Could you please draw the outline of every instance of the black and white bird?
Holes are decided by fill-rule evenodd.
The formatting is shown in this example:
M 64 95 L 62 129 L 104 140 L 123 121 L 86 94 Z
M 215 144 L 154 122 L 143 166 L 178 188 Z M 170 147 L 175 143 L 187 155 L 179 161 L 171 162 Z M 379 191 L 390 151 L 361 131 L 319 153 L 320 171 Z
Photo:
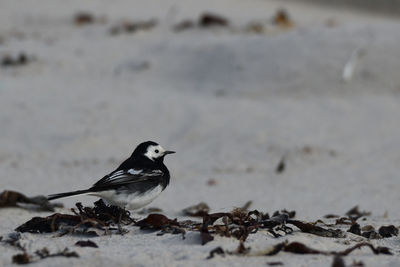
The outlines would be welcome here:
M 50 195 L 48 196 L 48 200 L 51 200 L 65 197 L 79 195 L 89 195 L 101 197 L 111 204 L 126 208 L 132 210 L 138 209 L 145 206 L 151 202 L 168 186 L 170 179 L 169 171 L 163 162 L 164 158 L 167 154 L 171 154 L 176 152 L 166 150 L 158 144 L 152 141 L 147 141 L 138 145 L 130 157 L 123 162 L 116 170 L 105 176 L 88 189 Z

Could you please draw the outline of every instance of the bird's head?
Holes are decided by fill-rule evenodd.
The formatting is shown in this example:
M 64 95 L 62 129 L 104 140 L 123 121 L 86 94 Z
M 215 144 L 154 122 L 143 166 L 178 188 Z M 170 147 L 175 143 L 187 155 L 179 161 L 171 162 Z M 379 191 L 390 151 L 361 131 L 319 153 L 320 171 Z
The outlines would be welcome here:
M 160 161 L 162 162 L 164 158 L 167 154 L 172 154 L 176 152 L 172 151 L 169 151 L 164 149 L 163 147 L 156 143 L 152 141 L 149 141 L 139 144 L 133 153 L 135 155 L 140 155 L 145 157 L 151 160 L 152 161 Z

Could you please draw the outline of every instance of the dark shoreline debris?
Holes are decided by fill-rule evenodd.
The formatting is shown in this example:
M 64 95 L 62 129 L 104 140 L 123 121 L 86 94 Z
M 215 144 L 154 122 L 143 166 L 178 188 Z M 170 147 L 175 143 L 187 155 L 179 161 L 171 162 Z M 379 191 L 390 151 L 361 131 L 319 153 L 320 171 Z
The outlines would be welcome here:
M 198 217 L 202 217 L 210 211 L 210 210 L 209 206 L 205 203 L 203 202 L 199 202 L 201 203 L 191 206 L 190 206 L 182 210 L 183 215 L 187 216 Z
M 103 230 L 107 233 L 113 224 L 118 224 L 118 227 L 121 223 L 127 225 L 133 223 L 134 221 L 130 216 L 130 212 L 117 206 L 107 205 L 101 200 L 94 202 L 94 208 L 87 207 L 83 207 L 81 203 L 76 204 L 78 211 L 71 209 L 75 215 L 56 213 L 46 217 L 35 217 L 15 229 L 18 232 L 43 233 L 49 233 L 61 230 L 65 233 L 73 233 L 78 230 L 81 230 L 81 234 L 93 234 L 91 228 Z M 122 233 L 120 227 L 119 228 L 121 235 Z
M 229 24 L 229 20 L 224 17 L 220 15 L 215 14 L 208 12 L 206 12 L 202 14 L 199 19 L 198 24 L 200 27 L 204 27 L 223 26 L 228 26 Z
M 85 241 L 81 240 L 79 242 L 78 240 L 75 244 L 75 246 L 85 247 L 89 247 L 98 248 L 98 245 L 92 241 L 88 240 Z
M 371 212 L 361 211 L 360 212 L 357 204 L 356 206 L 351 209 L 345 213 L 351 219 L 355 221 L 364 216 L 370 216 L 371 214 Z
M 34 255 L 29 254 L 25 246 L 21 242 L 21 234 L 14 232 L 9 234 L 7 239 L 0 241 L 5 243 L 21 251 L 23 253 L 16 254 L 12 256 L 12 262 L 18 264 L 26 264 L 36 262 L 42 259 L 50 257 L 56 257 L 60 256 L 67 257 L 80 257 L 76 252 L 70 251 L 66 248 L 62 251 L 54 253 L 50 253 L 48 249 L 45 247 L 40 250 L 36 250 Z
M 78 259 L 79 255 L 74 251 L 69 251 L 67 247 L 63 250 L 55 253 L 50 253 L 48 249 L 45 247 L 40 250 L 35 251 L 35 255 L 31 255 L 26 252 L 18 254 L 12 256 L 12 262 L 18 264 L 24 264 L 33 263 L 46 258 L 53 257 L 77 257 Z
M 186 232 L 181 226 L 178 222 L 177 219 L 172 220 L 161 214 L 149 214 L 146 218 L 139 221 L 135 224 L 138 226 L 143 230 L 154 230 L 152 231 L 162 230 L 156 235 L 163 235 L 167 233 L 174 234 L 180 234 L 182 235 L 182 239 L 185 239 L 185 236 Z
M 32 61 L 34 59 L 31 57 L 27 56 L 24 52 L 20 52 L 19 54 L 13 57 L 14 56 L 7 55 L 3 56 L 1 60 L 0 66 L 5 68 L 8 67 L 17 67 L 26 65 Z
M 391 225 L 387 226 L 381 226 L 378 231 L 380 235 L 384 238 L 388 238 L 394 236 L 398 236 L 399 231 L 394 225 Z
M 302 232 L 313 234 L 319 236 L 333 238 L 341 238 L 345 237 L 345 234 L 339 229 L 327 229 L 314 225 L 310 223 L 307 223 L 296 220 L 288 220 L 287 223 L 292 224 L 299 228 Z
M 75 25 L 80 27 L 96 23 L 105 23 L 107 20 L 105 16 L 96 16 L 89 12 L 85 11 L 80 11 L 82 12 L 79 12 L 74 15 L 73 22 Z
M 393 255 L 388 247 L 380 247 L 382 246 L 375 247 L 371 244 L 367 242 L 358 243 L 344 250 L 340 251 L 325 251 L 317 249 L 312 248 L 300 242 L 293 241 L 293 242 L 284 241 L 260 251 L 251 253 L 249 249 L 248 249 L 241 253 L 224 251 L 221 247 L 218 248 L 218 254 L 242 255 L 247 256 L 272 256 L 276 255 L 281 252 L 285 252 L 297 254 L 309 254 L 331 256 L 337 256 L 335 257 L 343 256 L 347 256 L 355 250 L 364 247 L 369 247 L 372 252 L 376 255 L 381 254 L 389 255 Z M 217 250 L 215 249 L 210 252 L 208 259 L 217 252 L 211 254 L 211 252 Z
M 291 19 L 288 13 L 285 9 L 281 9 L 277 11 L 273 19 L 273 23 L 278 26 L 284 28 L 290 28 L 294 26 L 295 25 L 293 21 Z
M 156 26 L 157 26 L 158 22 L 156 19 L 149 19 L 151 20 L 143 21 L 139 21 L 135 22 L 127 21 L 122 22 L 117 25 L 113 26 L 110 30 L 110 34 L 112 35 L 116 35 L 126 33 L 135 33 L 139 31 L 148 31 L 152 29 Z
M 41 196 L 29 197 L 21 193 L 14 191 L 8 190 L 4 190 L 0 195 L 0 208 L 11 207 L 28 208 L 30 206 L 23 206 L 29 204 L 33 205 L 40 211 L 54 211 L 54 208 L 59 207 L 63 207 L 63 205 L 59 203 L 50 203 L 45 196 Z
M 230 23 L 228 19 L 220 15 L 208 12 L 203 12 L 205 13 L 201 14 L 196 22 L 192 20 L 187 19 L 177 24 L 173 27 L 174 32 L 179 32 L 190 29 L 197 28 L 195 27 L 202 28 L 223 27 L 228 27 Z
M 279 174 L 284 172 L 286 167 L 286 160 L 284 155 L 279 162 L 275 170 L 276 173 Z

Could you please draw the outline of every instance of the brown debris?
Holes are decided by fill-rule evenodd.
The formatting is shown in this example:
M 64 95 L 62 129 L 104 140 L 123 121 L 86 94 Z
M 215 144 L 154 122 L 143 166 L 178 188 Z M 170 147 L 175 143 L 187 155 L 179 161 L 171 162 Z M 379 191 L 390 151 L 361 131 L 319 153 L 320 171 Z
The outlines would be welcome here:
M 299 242 L 291 242 L 284 246 L 283 251 L 288 252 L 299 254 L 322 254 L 324 253 L 318 250 L 314 249 L 313 249 Z
M 25 252 L 23 253 L 17 254 L 12 256 L 12 262 L 16 264 L 27 264 L 31 262 L 30 256 Z
M 221 27 L 225 27 L 229 26 L 229 20 L 220 15 L 215 14 L 207 12 L 201 14 L 197 22 L 197 23 L 192 20 L 188 20 L 188 19 L 184 20 L 173 27 L 174 32 L 179 32 L 190 29 L 197 28 L 195 27 L 202 28 L 209 28 L 217 26 Z
M 87 207 L 83 207 L 81 203 L 76 204 L 78 211 L 71 209 L 76 215 L 55 213 L 55 214 L 45 217 L 35 217 L 15 229 L 18 232 L 43 233 L 48 233 L 57 231 L 61 229 L 66 232 L 74 232 L 79 228 L 81 228 L 84 234 L 93 234 L 93 232 L 88 231 L 92 228 L 97 229 L 103 229 L 107 232 L 111 227 L 112 224 L 129 224 L 135 221 L 130 216 L 130 212 L 117 206 L 107 205 L 101 200 L 94 202 L 95 206 L 93 208 Z M 121 234 L 121 229 L 119 229 Z
M 204 202 L 200 202 L 200 203 L 196 205 L 190 206 L 186 208 L 182 211 L 185 216 L 202 217 L 207 214 L 210 210 L 209 206 L 205 203 Z
M 342 224 L 345 225 L 352 225 L 356 223 L 356 221 L 350 218 L 346 217 L 339 217 L 341 218 L 337 219 L 335 224 L 338 225 Z
M 93 15 L 91 13 L 87 12 L 78 12 L 74 17 L 74 21 L 75 25 L 80 26 L 82 26 L 94 23 L 95 19 Z
M 273 262 L 267 262 L 267 265 L 272 266 L 283 266 L 284 265 L 283 262 L 277 261 Z
M 207 183 L 208 186 L 213 186 L 217 185 L 217 181 L 214 179 L 212 178 L 208 180 Z
M 136 225 L 141 227 L 141 229 L 154 229 L 159 230 L 166 226 L 170 225 L 174 225 L 179 226 L 179 225 L 176 219 L 175 220 L 171 220 L 169 219 L 165 216 L 161 214 L 150 214 L 144 219 L 137 222 Z
M 226 254 L 225 253 L 223 249 L 221 248 L 223 247 L 218 247 L 210 251 L 210 253 L 208 257 L 206 258 L 209 259 L 214 258 L 214 256 L 215 254 L 222 255 L 222 256 Z
M 362 236 L 361 235 L 361 229 L 359 224 L 358 223 L 354 223 L 347 232 L 353 233 L 354 234 Z
M 398 235 L 399 231 L 394 225 L 390 225 L 388 226 L 383 226 L 378 229 L 379 233 L 382 237 L 386 238 Z
M 323 251 L 316 249 L 311 248 L 304 244 L 299 242 L 290 242 L 292 243 L 283 242 L 275 245 L 267 250 L 267 252 L 263 255 L 270 256 L 275 255 L 281 251 L 293 253 L 298 254 L 313 254 L 328 255 L 345 256 L 349 255 L 353 251 L 362 247 L 369 247 L 374 254 L 381 254 L 392 255 L 388 247 L 375 247 L 371 244 L 366 242 L 359 243 L 345 250 L 341 251 Z
M 50 253 L 48 249 L 44 247 L 40 250 L 35 251 L 35 255 L 30 255 L 27 251 L 25 247 L 20 243 L 21 235 L 18 233 L 12 233 L 7 240 L 4 240 L 5 243 L 10 245 L 22 251 L 23 252 L 12 256 L 12 262 L 16 264 L 26 264 L 39 261 L 39 260 L 50 257 L 55 257 L 59 256 L 68 257 L 79 257 L 79 255 L 75 252 L 71 252 L 66 248 L 62 251 L 55 253 Z
M 371 212 L 361 211 L 363 212 L 359 211 L 359 210 L 358 206 L 355 206 L 347 212 L 346 213 L 346 214 L 350 219 L 355 220 L 359 219 L 361 217 L 366 216 L 370 216 L 371 214 Z
M 333 261 L 331 267 L 346 267 L 345 263 L 343 259 L 343 258 L 338 255 L 336 255 L 335 257 L 334 255 Z
M 332 214 L 328 214 L 323 217 L 329 219 L 341 217 L 338 215 Z
M 42 196 L 28 197 L 21 193 L 15 191 L 5 190 L 0 195 L 0 208 L 9 207 L 17 207 L 21 208 L 28 207 L 23 205 L 26 204 L 31 204 L 38 208 L 38 210 L 43 211 L 54 211 L 55 206 L 56 207 L 63 207 L 63 205 L 59 203 L 50 203 L 45 196 Z
M 32 61 L 33 59 L 32 57 L 28 57 L 24 52 L 22 52 L 17 55 L 18 56 L 13 57 L 9 55 L 6 55 L 2 57 L 1 61 L 0 66 L 5 67 L 17 67 L 26 65 Z
M 115 35 L 125 33 L 135 33 L 139 31 L 148 31 L 155 27 L 158 23 L 156 19 L 150 19 L 152 20 L 135 22 L 127 21 L 123 22 L 118 25 L 115 26 L 110 29 L 110 33 L 111 35 Z
M 285 168 L 286 168 L 285 157 L 282 157 L 275 170 L 275 172 L 279 174 L 284 172 Z
M 225 18 L 220 15 L 209 13 L 205 12 L 207 13 L 204 13 L 200 16 L 198 24 L 200 27 L 204 27 L 221 26 L 228 26 L 229 24 L 229 23 L 228 19 Z
M 288 220 L 287 223 L 292 224 L 299 228 L 302 232 L 308 233 L 324 237 L 328 237 L 341 238 L 345 237 L 345 234 L 339 229 L 327 229 L 314 225 L 310 223 L 307 223 L 296 220 Z
M 273 23 L 283 28 L 290 28 L 294 26 L 294 22 L 290 19 L 290 17 L 288 13 L 285 9 L 279 9 L 273 19 Z
M 85 247 L 89 247 L 98 248 L 98 245 L 92 241 L 88 240 L 85 241 L 81 240 L 79 242 L 78 240 L 75 244 L 75 246 Z

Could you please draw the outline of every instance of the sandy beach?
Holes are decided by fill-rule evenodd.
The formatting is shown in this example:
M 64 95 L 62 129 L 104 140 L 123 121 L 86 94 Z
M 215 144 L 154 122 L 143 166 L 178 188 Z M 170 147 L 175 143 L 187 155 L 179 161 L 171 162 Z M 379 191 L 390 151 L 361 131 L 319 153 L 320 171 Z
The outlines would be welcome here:
M 0 190 L 15 190 L 30 196 L 42 195 L 86 188 L 117 167 L 141 141 L 153 140 L 176 152 L 164 161 L 172 174 L 171 185 L 148 207 L 158 207 L 167 218 L 192 219 L 182 215 L 182 208 L 205 201 L 213 212 L 227 212 L 252 200 L 251 208 L 272 214 L 276 210 L 295 210 L 297 219 L 311 222 L 320 219 L 332 223 L 333 219 L 322 219 L 325 214 L 343 215 L 354 206 L 372 213 L 359 222 L 361 226 L 400 225 L 399 191 L 400 138 L 400 60 L 400 21 L 394 17 L 288 1 L 172 1 L 75 1 L 34 0 L 22 2 L 7 0 L 0 4 Z M 269 262 L 281 262 L 286 266 L 330 266 L 333 256 L 280 253 L 272 257 L 226 255 L 207 260 L 210 251 L 218 246 L 231 251 L 237 248 L 239 240 L 219 236 L 202 247 L 198 232 L 188 231 L 184 240 L 181 235 L 158 235 L 131 225 L 125 235 L 108 235 L 91 238 L 100 248 L 75 247 L 75 242 L 86 238 L 72 235 L 55 238 L 53 234 L 22 234 L 21 241 L 30 252 L 46 247 L 53 251 L 68 248 L 79 253 L 79 258 L 54 257 L 36 262 L 32 266 L 239 266 L 245 265 L 264 266 Z M 244 245 L 256 251 L 286 240 L 300 242 L 325 251 L 342 250 L 361 241 L 390 248 L 393 255 L 375 255 L 364 247 L 343 258 L 349 267 L 355 261 L 362 261 L 365 266 L 399 266 L 400 238 L 369 239 L 349 233 L 342 239 L 320 237 L 296 231 L 276 239 L 263 230 L 249 236 Z M 19 225 L 36 216 L 47 216 L 53 213 L 17 208 L 2 208 L 0 212 L 0 235 L 5 239 Z M 204 27 L 196 23 L 205 11 L 228 19 L 226 26 Z M 89 206 L 97 199 L 92 196 L 61 199 L 64 206 L 56 212 L 68 213 L 77 201 Z M 0 242 L 0 266 L 12 266 L 12 255 L 19 253 L 14 247 Z M 278 24 L 274 18 L 281 7 L 289 14 L 289 24 Z M 186 20 L 193 21 L 193 25 L 178 31 L 175 26 Z M 286 166 L 282 172 L 275 171 L 282 158 Z M 130 30 L 125 25 L 139 23 L 142 28 Z M 76 19 L 83 12 L 92 19 Z M 133 217 L 142 218 L 147 215 L 132 213 Z M 344 232 L 350 226 L 340 226 Z

